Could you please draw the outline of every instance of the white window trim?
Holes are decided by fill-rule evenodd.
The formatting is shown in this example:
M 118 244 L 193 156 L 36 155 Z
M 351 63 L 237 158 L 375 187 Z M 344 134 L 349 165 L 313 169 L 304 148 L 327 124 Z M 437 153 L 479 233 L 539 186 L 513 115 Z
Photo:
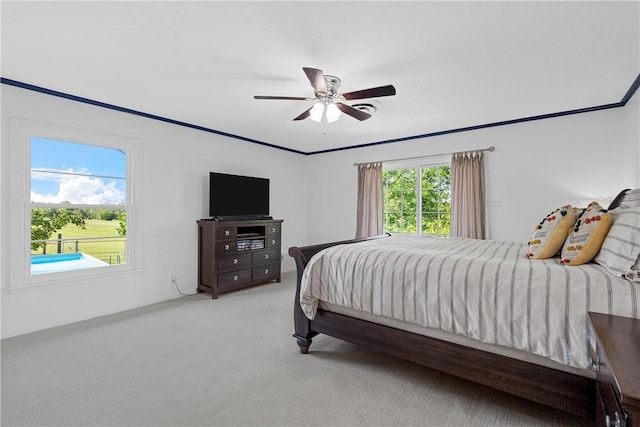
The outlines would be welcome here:
M 139 201 L 142 175 L 140 166 L 142 162 L 142 144 L 140 140 L 115 135 L 105 134 L 16 118 L 10 118 L 9 171 L 9 238 L 10 244 L 7 248 L 8 265 L 10 282 L 7 290 L 13 291 L 71 284 L 87 283 L 86 278 L 103 278 L 142 270 L 142 249 L 141 212 Z M 91 268 L 65 272 L 31 275 L 30 254 L 30 234 L 31 208 L 35 206 L 30 202 L 30 143 L 32 135 L 40 137 L 125 150 L 127 154 L 127 192 L 126 199 L 128 203 L 127 232 L 127 263 L 115 266 Z

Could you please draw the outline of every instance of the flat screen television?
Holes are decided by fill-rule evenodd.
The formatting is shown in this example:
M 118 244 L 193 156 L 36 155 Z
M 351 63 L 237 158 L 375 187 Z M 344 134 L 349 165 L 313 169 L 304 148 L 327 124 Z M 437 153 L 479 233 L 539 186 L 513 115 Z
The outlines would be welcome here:
M 210 216 L 219 219 L 239 219 L 268 218 L 269 214 L 269 179 L 254 177 L 210 172 Z

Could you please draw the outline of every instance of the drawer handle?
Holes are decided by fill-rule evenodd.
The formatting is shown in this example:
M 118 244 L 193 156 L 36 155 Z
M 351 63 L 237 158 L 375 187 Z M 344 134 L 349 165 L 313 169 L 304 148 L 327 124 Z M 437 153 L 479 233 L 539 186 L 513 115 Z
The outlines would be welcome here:
M 238 264 L 238 259 L 234 259 L 233 262 L 233 264 Z
M 264 257 L 265 260 L 269 258 L 269 255 L 267 254 L 265 254 Z
M 233 278 L 234 281 L 237 281 L 238 280 L 238 276 L 236 275 L 234 275 Z
M 225 244 L 224 247 L 225 250 L 229 250 L 230 249 L 230 245 L 229 244 Z
M 615 415 L 615 421 L 612 421 L 610 416 L 608 415 L 605 416 L 605 423 L 606 427 L 621 427 L 621 422 L 619 413 L 616 410 Z
M 273 246 L 274 245 L 276 244 L 276 240 L 274 239 L 273 238 L 271 242 Z
M 225 236 L 229 236 L 230 234 L 231 233 L 227 230 L 225 230 L 224 233 Z
M 271 229 L 272 234 L 273 233 L 277 230 L 273 227 Z
M 269 273 L 269 270 L 267 269 L 265 269 L 264 272 L 265 275 Z

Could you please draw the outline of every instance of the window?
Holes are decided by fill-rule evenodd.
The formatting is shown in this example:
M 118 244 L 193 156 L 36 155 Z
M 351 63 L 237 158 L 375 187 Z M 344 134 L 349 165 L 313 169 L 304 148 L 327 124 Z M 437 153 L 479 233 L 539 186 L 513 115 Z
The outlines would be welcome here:
M 128 204 L 126 198 L 127 177 L 126 172 L 127 154 L 125 150 L 114 148 L 68 142 L 33 136 L 30 142 L 30 190 L 31 274 L 36 274 L 126 263 L 126 240 Z M 63 254 L 78 254 L 72 257 Z
M 138 172 L 133 167 L 138 156 L 138 142 L 125 138 L 59 127 L 16 119 L 11 119 L 12 136 L 17 141 L 12 156 L 12 169 L 16 172 L 12 195 L 16 208 L 10 219 L 20 226 L 11 227 L 12 241 L 18 242 L 11 250 L 11 255 L 15 260 L 11 275 L 15 285 L 38 284 L 52 277 L 56 279 L 132 269 L 137 266 L 136 248 L 140 247 L 135 219 L 134 186 Z
M 439 164 L 397 168 L 387 166 L 383 172 L 384 200 L 384 229 L 389 232 L 421 234 L 427 234 L 439 236 L 448 236 L 450 229 L 450 163 L 444 164 Z

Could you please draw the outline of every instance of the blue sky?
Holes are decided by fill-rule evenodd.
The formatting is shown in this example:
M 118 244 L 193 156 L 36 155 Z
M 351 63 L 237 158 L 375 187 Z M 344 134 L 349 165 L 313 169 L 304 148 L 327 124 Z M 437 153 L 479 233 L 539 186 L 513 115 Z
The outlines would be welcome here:
M 126 201 L 126 154 L 116 149 L 68 142 L 32 136 L 31 141 L 31 202 L 59 203 L 63 201 L 86 204 L 118 204 Z M 43 170 L 49 173 L 38 172 L 33 170 Z

